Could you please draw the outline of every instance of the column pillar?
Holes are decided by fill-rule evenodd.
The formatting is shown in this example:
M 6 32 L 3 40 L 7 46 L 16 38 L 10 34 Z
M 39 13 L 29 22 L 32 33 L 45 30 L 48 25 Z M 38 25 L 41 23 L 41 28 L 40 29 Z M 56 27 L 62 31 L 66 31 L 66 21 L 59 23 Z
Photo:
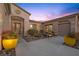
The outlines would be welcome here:
M 2 38 L 1 40 L 2 32 L 3 28 L 2 30 L 3 27 L 3 16 L 4 18 L 3 13 L 4 13 L 3 9 L 4 11 L 3 4 L 0 4 L 0 51 L 2 48 L 1 42 Z
M 75 33 L 78 33 L 79 32 L 78 27 L 78 16 L 76 14 L 75 25 Z

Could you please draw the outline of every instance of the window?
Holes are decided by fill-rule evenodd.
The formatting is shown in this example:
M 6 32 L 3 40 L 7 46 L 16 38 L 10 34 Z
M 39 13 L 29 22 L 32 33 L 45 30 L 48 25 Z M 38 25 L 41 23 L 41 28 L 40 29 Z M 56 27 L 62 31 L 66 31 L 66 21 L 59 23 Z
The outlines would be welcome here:
M 52 31 L 53 29 L 53 25 L 51 23 L 50 25 L 46 25 L 45 27 L 46 31 Z
M 50 25 L 49 24 L 48 29 L 52 31 L 53 27 L 54 26 Z

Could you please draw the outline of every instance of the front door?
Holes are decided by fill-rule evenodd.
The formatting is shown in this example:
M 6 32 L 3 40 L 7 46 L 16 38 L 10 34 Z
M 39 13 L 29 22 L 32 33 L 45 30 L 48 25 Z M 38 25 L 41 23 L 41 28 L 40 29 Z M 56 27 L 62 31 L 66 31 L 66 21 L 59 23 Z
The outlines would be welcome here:
M 24 19 L 20 17 L 16 16 L 12 16 L 11 22 L 12 24 L 12 32 L 14 32 L 21 36 L 24 36 Z
M 13 32 L 18 33 L 16 34 L 21 34 L 21 23 L 13 23 Z

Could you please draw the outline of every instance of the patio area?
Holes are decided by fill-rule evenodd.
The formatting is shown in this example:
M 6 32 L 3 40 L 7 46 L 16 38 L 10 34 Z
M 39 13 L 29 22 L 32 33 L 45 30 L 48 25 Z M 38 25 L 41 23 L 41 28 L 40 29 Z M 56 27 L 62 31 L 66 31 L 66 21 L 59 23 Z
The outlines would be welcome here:
M 32 42 L 27 42 L 23 39 L 20 40 L 19 43 L 16 48 L 16 55 L 19 56 L 79 56 L 79 50 L 74 48 L 69 47 L 64 45 L 63 44 L 64 40 L 63 42 L 63 37 L 59 36 L 55 37 L 54 37 L 47 39 L 49 38 L 39 40 L 31 41 Z

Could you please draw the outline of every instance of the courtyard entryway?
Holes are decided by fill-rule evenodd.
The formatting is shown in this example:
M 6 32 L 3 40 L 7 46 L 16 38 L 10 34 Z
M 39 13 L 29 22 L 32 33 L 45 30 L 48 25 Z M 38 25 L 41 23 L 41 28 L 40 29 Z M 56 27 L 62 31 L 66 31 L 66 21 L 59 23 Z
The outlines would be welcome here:
M 48 38 L 39 40 L 31 41 L 32 42 L 27 42 L 23 39 L 22 39 L 17 43 L 19 43 L 16 48 L 16 55 L 19 56 L 79 56 L 79 50 L 74 48 L 69 47 L 64 45 L 63 44 L 64 41 L 63 40 L 64 38 L 60 36 L 58 36 L 56 37 Z

